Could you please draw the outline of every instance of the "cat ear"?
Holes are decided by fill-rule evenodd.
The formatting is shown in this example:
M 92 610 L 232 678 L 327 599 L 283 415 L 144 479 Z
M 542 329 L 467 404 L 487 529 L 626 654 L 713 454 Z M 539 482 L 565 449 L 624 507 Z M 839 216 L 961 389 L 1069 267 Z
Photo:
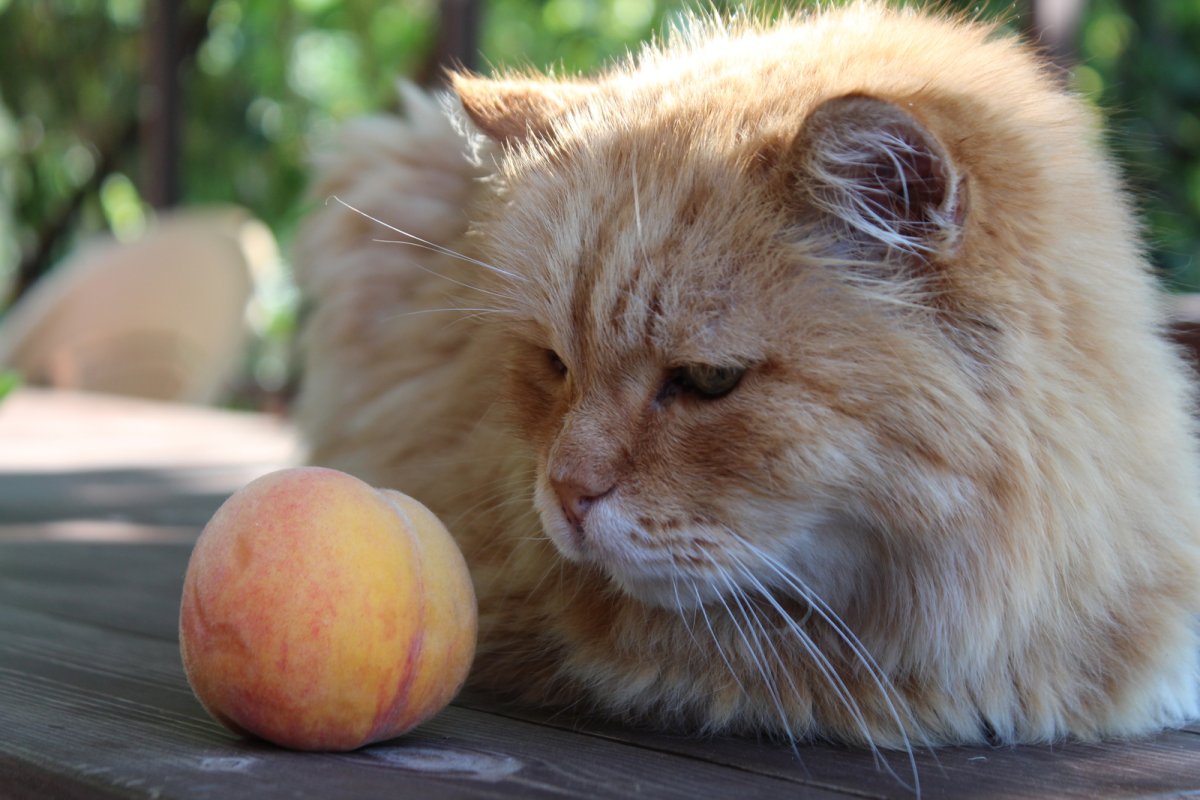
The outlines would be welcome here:
M 546 140 L 553 137 L 553 123 L 574 107 L 581 105 L 598 90 L 593 84 L 532 79 L 489 79 L 455 72 L 451 77 L 451 84 L 468 116 L 479 130 L 505 147 L 510 147 L 535 138 Z
M 950 255 L 958 246 L 965 216 L 964 181 L 944 148 L 920 121 L 896 104 L 874 97 L 854 95 L 828 100 L 812 111 L 792 146 L 792 156 L 800 174 L 801 187 L 816 206 L 848 226 L 855 238 L 865 238 L 870 244 L 921 256 Z

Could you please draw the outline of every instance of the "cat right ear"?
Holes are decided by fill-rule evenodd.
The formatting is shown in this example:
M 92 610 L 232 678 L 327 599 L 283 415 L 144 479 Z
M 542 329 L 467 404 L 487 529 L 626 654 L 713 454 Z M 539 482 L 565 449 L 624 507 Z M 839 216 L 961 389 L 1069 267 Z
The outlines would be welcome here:
M 452 87 L 457 94 L 467 115 L 480 131 L 507 149 L 534 139 L 546 141 L 553 139 L 555 122 L 574 108 L 586 102 L 598 89 L 594 84 L 530 79 L 491 79 L 454 72 L 450 77 Z
M 818 208 L 840 221 L 853 237 L 872 246 L 923 257 L 952 254 L 960 241 L 965 213 L 964 179 L 937 138 L 914 116 L 892 102 L 869 96 L 851 95 L 828 100 L 812 111 L 791 148 L 792 175 L 801 182 L 799 188 Z

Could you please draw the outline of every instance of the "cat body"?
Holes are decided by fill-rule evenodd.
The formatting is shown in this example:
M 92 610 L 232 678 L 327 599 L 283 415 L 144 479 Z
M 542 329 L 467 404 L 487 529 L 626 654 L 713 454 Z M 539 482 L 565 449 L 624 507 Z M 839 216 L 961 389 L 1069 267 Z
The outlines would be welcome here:
M 582 706 L 682 730 L 765 733 L 902 747 L 912 743 L 1026 742 L 1139 734 L 1196 717 L 1200 545 L 1191 385 L 1184 362 L 1161 335 L 1162 306 L 1141 250 L 1136 225 L 1085 105 L 1058 89 L 1025 47 L 978 24 L 862 5 L 774 23 L 706 21 L 591 81 L 456 76 L 457 113 L 405 88 L 406 117 L 357 120 L 318 162 L 317 197 L 338 197 L 312 215 L 297 247 L 297 278 L 315 304 L 305 332 L 306 374 L 296 411 L 316 461 L 417 496 L 448 523 L 470 562 L 480 603 L 480 645 L 472 682 L 535 703 Z

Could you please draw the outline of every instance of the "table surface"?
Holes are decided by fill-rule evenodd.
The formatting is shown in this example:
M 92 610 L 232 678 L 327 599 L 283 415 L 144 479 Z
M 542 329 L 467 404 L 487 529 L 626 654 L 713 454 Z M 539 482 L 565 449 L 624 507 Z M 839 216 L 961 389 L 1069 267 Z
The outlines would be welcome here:
M 723 797 L 912 798 L 907 756 L 889 752 L 883 764 L 864 751 L 817 744 L 797 748 L 745 739 L 688 738 L 504 705 L 485 696 L 464 695 L 431 721 L 398 739 L 350 753 L 295 753 L 233 735 L 208 718 L 188 688 L 179 659 L 176 627 L 182 579 L 192 543 L 205 521 L 229 493 L 257 475 L 295 461 L 300 449 L 286 424 L 263 416 L 24 388 L 0 403 L 0 797 L 300 798 L 439 797 Z M 1009 748 L 951 748 L 914 755 L 923 797 L 1155 797 L 1200 794 L 1200 725 L 1133 742 Z

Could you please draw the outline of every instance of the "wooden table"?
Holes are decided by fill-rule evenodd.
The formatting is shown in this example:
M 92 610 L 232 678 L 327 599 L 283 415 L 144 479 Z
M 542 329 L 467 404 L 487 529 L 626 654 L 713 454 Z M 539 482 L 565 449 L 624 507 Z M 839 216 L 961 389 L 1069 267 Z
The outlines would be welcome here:
M 296 798 L 445 797 L 859 798 L 912 797 L 911 792 L 867 753 L 825 745 L 783 746 L 747 740 L 685 738 L 503 705 L 483 696 L 463 696 L 433 720 L 399 739 L 347 754 L 298 754 L 234 736 L 208 718 L 186 685 L 179 658 L 176 628 L 182 578 L 192 542 L 207 518 L 228 493 L 258 474 L 294 461 L 299 450 L 287 426 L 267 417 L 23 389 L 0 403 L 0 797 Z M 1152 797 L 1200 794 L 1200 726 L 1135 742 L 1012 748 L 955 748 L 916 755 L 923 797 Z M 904 781 L 910 778 L 904 756 L 888 754 L 889 765 Z

